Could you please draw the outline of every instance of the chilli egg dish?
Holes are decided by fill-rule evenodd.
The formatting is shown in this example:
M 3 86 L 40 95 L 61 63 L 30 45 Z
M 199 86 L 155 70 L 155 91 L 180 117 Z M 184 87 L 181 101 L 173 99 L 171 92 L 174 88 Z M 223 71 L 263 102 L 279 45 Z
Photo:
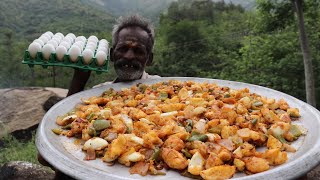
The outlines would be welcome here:
M 111 88 L 106 90 L 99 96 L 94 96 L 84 100 L 71 111 L 56 118 L 56 123 L 59 127 L 51 130 L 56 134 L 79 139 L 79 145 L 86 154 L 84 161 L 100 159 L 107 165 L 118 163 L 128 167 L 128 171 L 132 174 L 148 175 L 165 175 L 167 170 L 175 170 L 183 176 L 200 179 L 225 179 L 232 178 L 237 172 L 242 172 L 248 175 L 262 172 L 287 162 L 289 153 L 296 153 L 296 148 L 290 144 L 306 133 L 306 129 L 295 123 L 300 117 L 299 109 L 288 105 L 285 99 L 274 99 L 270 97 L 265 97 L 252 92 L 247 88 L 237 90 L 211 83 L 201 83 L 190 81 L 183 82 L 175 80 L 170 80 L 149 85 L 140 83 L 129 88 L 124 88 L 118 91 Z

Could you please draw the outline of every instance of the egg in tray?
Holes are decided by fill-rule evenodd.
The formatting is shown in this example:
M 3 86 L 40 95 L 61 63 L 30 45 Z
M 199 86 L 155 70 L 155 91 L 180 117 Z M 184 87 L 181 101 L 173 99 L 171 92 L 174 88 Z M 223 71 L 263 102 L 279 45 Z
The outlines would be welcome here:
M 23 64 L 28 64 L 31 68 L 35 65 L 40 65 L 45 68 L 49 66 L 61 66 L 77 68 L 85 70 L 90 70 L 98 72 L 96 73 L 107 72 L 108 70 L 109 48 L 109 42 L 105 39 L 99 39 L 95 36 L 91 35 L 91 36 L 87 38 L 83 36 L 77 36 L 72 33 L 68 33 L 66 36 L 59 32 L 55 34 L 49 31 L 43 34 L 37 39 L 34 40 L 29 46 L 24 55 Z

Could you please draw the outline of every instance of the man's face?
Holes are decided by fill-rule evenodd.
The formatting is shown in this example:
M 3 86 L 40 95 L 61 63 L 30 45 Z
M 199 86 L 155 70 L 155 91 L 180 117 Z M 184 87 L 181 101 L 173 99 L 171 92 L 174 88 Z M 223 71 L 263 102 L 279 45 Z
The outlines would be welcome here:
M 114 67 L 119 79 L 125 81 L 131 80 L 135 80 L 141 78 L 145 68 L 150 56 L 150 51 L 149 53 L 147 49 L 149 38 L 148 33 L 142 29 L 138 27 L 129 27 L 122 29 L 119 33 L 119 38 L 118 42 L 114 48 L 113 55 Z

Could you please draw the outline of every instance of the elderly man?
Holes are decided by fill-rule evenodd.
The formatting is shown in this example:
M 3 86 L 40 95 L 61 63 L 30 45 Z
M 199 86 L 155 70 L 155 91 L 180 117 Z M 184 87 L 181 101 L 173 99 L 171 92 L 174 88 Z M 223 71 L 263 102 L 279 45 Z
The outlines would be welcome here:
M 117 76 L 113 83 L 119 82 L 130 81 L 139 79 L 156 78 L 160 76 L 151 76 L 145 72 L 145 67 L 151 65 L 153 58 L 153 51 L 152 53 L 154 42 L 154 30 L 150 22 L 141 17 L 134 15 L 135 16 L 124 17 L 120 17 L 117 21 L 117 23 L 114 27 L 112 34 L 112 47 L 110 53 L 110 58 L 114 65 Z M 68 96 L 81 91 L 84 89 L 86 83 L 90 76 L 90 72 L 84 72 L 76 68 L 71 85 L 69 89 Z M 105 83 L 99 85 L 111 83 L 107 82 Z
M 117 23 L 114 27 L 112 34 L 112 47 L 110 53 L 110 58 L 114 65 L 117 77 L 113 82 L 108 82 L 97 85 L 100 86 L 105 84 L 129 81 L 140 79 L 159 78 L 159 76 L 151 76 L 145 72 L 145 67 L 151 65 L 153 58 L 154 30 L 150 22 L 143 18 L 137 15 L 125 17 L 120 17 L 117 21 Z M 86 72 L 76 69 L 67 96 L 69 96 L 80 91 L 84 90 L 85 85 L 90 76 L 91 71 Z M 73 179 L 65 175 L 58 171 L 56 171 L 56 179 Z M 38 157 L 38 161 L 44 165 L 50 166 L 39 154 Z

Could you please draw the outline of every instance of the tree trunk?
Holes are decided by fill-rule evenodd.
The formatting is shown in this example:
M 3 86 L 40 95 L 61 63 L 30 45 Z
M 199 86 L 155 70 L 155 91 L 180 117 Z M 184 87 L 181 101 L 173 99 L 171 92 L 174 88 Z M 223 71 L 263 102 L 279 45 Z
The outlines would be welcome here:
M 293 5 L 294 5 L 298 20 L 298 24 L 300 43 L 303 56 L 304 65 L 305 77 L 306 97 L 307 103 L 315 107 L 316 105 L 315 88 L 312 62 L 310 53 L 308 39 L 306 33 L 304 24 L 304 20 L 302 6 L 302 0 L 292 0 Z

